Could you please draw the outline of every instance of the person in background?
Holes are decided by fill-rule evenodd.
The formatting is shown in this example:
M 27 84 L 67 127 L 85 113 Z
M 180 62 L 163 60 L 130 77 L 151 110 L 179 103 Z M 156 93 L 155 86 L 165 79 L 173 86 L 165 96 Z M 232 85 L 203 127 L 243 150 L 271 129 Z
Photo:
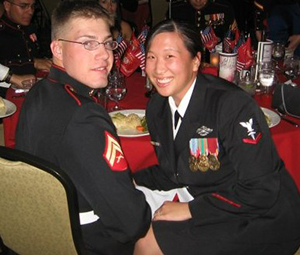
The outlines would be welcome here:
M 128 11 L 131 12 L 135 12 L 137 10 L 138 6 L 138 0 L 120 0 L 120 3 L 122 7 L 123 8 Z
M 125 254 L 132 254 L 134 242 L 146 234 L 150 224 L 151 212 L 143 194 L 134 187 L 127 162 L 124 156 L 116 130 L 108 113 L 102 106 L 96 103 L 94 95 L 98 89 L 106 87 L 108 82 L 108 76 L 113 64 L 113 50 L 117 47 L 117 43 L 113 39 L 111 32 L 112 21 L 110 15 L 96 1 L 69 1 L 65 0 L 59 4 L 52 14 L 52 36 L 51 49 L 53 56 L 53 65 L 47 78 L 42 80 L 28 92 L 21 110 L 16 135 L 16 148 L 52 162 L 65 171 L 74 183 L 78 195 L 81 227 L 84 241 L 89 254 L 104 254 L 108 255 Z
M 4 9 L 3 4 L 4 3 L 0 2 L 0 18 L 4 12 Z
M 136 0 L 137 4 L 137 7 L 135 11 L 127 9 L 129 8 L 123 3 L 126 1 L 123 1 L 122 8 L 122 17 L 131 24 L 133 24 L 137 31 L 136 33 L 141 33 L 145 25 L 149 26 L 151 29 L 152 25 L 152 17 L 151 4 L 151 0 Z
M 125 40 L 130 41 L 133 32 L 131 27 L 130 24 L 121 19 L 121 15 L 119 1 L 117 0 L 99 0 L 99 4 L 109 12 L 114 18 L 113 37 L 116 39 L 120 34 Z
M 15 74 L 35 74 L 37 70 L 49 71 L 52 61 L 48 59 L 44 59 L 39 56 L 39 46 L 33 26 L 30 25 L 35 8 L 35 0 L 29 0 L 23 1 L 19 0 L 3 0 L 3 4 L 5 11 L 0 20 L 0 35 L 1 39 L 0 44 L 0 62 L 5 65 L 12 68 Z
M 157 190 L 171 193 L 174 189 L 178 191 L 179 201 L 166 201 L 155 211 L 151 228 L 145 238 L 140 239 L 135 246 L 135 255 L 164 254 L 180 255 L 185 254 L 193 255 L 204 254 L 215 255 L 219 254 L 252 255 L 293 255 L 300 245 L 300 198 L 298 189 L 278 155 L 272 140 L 264 114 L 253 98 L 235 85 L 215 76 L 198 73 L 201 60 L 199 33 L 188 24 L 167 20 L 157 25 L 149 34 L 146 49 L 146 74 L 158 92 L 152 95 L 146 110 L 146 117 L 152 143 L 155 148 L 159 164 L 134 173 L 135 184 L 146 186 L 156 198 Z M 178 190 L 185 190 L 188 196 L 183 200 Z M 152 205 L 150 197 L 147 196 L 148 201 Z
M 233 30 L 237 25 L 235 20 L 235 16 L 233 8 L 231 4 L 225 0 L 188 0 L 173 4 L 171 10 L 171 18 L 177 21 L 184 21 L 197 27 L 199 31 L 204 29 L 208 26 L 212 26 L 216 35 L 219 39 L 219 41 L 223 41 L 224 36 L 231 26 Z
M 262 40 L 262 31 L 266 29 L 266 37 L 270 39 L 275 42 L 282 42 L 286 43 L 288 49 L 294 51 L 294 55 L 300 56 L 300 4 L 299 0 L 255 0 L 254 4 L 256 8 L 256 33 L 258 41 Z
M 4 66 L 0 64 L 0 86 L 3 87 L 7 87 L 11 85 L 9 84 L 15 84 L 17 87 L 22 89 L 23 87 L 22 81 L 29 79 L 33 79 L 37 78 L 33 75 L 19 75 L 13 74 L 9 68 Z

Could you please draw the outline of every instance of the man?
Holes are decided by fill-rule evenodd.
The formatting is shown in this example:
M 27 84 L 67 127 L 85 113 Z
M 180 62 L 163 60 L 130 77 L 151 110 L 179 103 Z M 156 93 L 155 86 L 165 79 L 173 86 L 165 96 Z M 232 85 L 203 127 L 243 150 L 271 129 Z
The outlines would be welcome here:
M 186 1 L 181 1 L 172 5 L 171 12 L 171 18 L 178 21 L 184 21 L 194 25 L 200 30 L 204 30 L 208 26 L 212 26 L 216 35 L 219 39 L 219 41 L 223 40 L 225 34 L 229 29 L 230 25 L 233 29 L 236 25 L 233 7 L 230 3 L 225 0 L 190 0 Z
M 267 29 L 267 37 L 275 42 L 282 42 L 287 44 L 288 49 L 294 51 L 294 55 L 300 56 L 300 0 L 256 0 L 254 4 L 256 11 L 256 36 L 259 41 L 266 38 L 262 38 L 262 31 Z
M 108 81 L 107 77 L 113 65 L 113 51 L 118 45 L 113 41 L 110 29 L 112 23 L 108 13 L 93 1 L 62 1 L 53 13 L 52 20 L 52 36 L 51 49 L 53 56 L 53 66 L 50 71 L 48 78 L 41 81 L 28 92 L 21 111 L 16 137 L 16 148 L 30 153 L 45 159 L 57 165 L 67 173 L 77 188 L 83 237 L 87 248 L 91 254 L 132 254 L 133 244 L 141 237 L 145 235 L 150 224 L 151 214 L 143 194 L 135 189 L 130 174 L 127 163 L 124 157 L 115 128 L 105 109 L 95 102 L 93 94 L 97 89 L 105 87 Z
M 35 9 L 35 0 L 4 0 L 3 4 L 5 11 L 0 20 L 0 35 L 1 39 L 0 44 L 0 63 L 1 63 L 11 68 L 14 73 L 19 74 L 35 74 L 37 70 L 42 70 L 49 71 L 52 61 L 48 59 L 40 59 L 38 53 L 39 47 L 36 35 L 33 27 L 30 23 Z

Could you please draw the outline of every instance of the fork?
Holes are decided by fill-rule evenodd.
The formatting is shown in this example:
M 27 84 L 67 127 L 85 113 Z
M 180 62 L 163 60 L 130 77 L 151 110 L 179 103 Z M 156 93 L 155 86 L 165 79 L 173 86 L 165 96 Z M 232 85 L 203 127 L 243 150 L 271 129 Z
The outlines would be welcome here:
M 275 109 L 277 113 L 280 117 L 281 119 L 295 126 L 295 127 L 299 127 L 299 124 L 285 117 L 285 115 L 281 113 L 278 109 Z

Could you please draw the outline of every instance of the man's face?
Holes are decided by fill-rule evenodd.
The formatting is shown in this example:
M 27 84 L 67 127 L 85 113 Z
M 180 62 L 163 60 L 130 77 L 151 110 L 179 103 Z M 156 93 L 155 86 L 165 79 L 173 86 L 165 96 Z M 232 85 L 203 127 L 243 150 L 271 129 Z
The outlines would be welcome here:
M 35 0 L 8 0 L 10 1 L 5 0 L 4 3 L 4 7 L 7 14 L 10 19 L 15 23 L 23 26 L 27 26 L 30 24 L 32 17 L 34 13 L 34 8 Z
M 107 78 L 113 64 L 113 51 L 105 48 L 103 44 L 100 44 L 98 48 L 94 50 L 88 50 L 81 44 L 62 41 L 54 41 L 51 43 L 51 47 L 54 57 L 54 63 L 64 68 L 71 77 L 91 88 L 102 88 L 106 86 L 108 82 Z M 62 33 L 61 37 L 56 39 L 61 39 L 84 43 L 85 42 L 91 40 L 95 40 L 101 43 L 113 40 L 112 37 L 109 26 L 103 19 L 97 19 L 75 18 L 62 30 L 67 32 Z
M 192 5 L 194 9 L 199 10 L 203 8 L 206 4 L 208 1 L 209 0 L 189 0 L 190 4 Z

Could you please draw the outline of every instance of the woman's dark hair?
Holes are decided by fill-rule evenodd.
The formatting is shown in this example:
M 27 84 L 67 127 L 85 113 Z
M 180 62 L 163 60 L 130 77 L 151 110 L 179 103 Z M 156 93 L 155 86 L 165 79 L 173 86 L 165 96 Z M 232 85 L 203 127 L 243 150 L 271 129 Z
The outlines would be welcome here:
M 151 30 L 147 38 L 146 47 L 146 53 L 148 52 L 149 48 L 154 37 L 159 34 L 167 32 L 174 32 L 178 34 L 182 39 L 184 43 L 185 46 L 191 55 L 191 57 L 195 57 L 199 51 L 201 53 L 203 48 L 199 32 L 191 25 L 187 23 L 183 22 L 179 22 L 169 19 L 170 20 L 165 20 L 159 23 L 152 29 Z

